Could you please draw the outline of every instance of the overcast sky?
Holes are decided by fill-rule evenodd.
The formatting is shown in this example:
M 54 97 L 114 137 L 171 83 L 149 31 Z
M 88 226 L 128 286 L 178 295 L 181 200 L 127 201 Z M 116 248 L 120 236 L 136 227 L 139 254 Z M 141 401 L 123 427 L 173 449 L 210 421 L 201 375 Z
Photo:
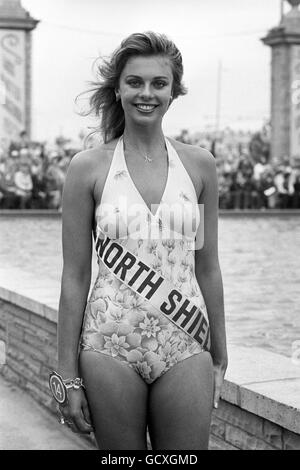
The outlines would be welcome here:
M 76 115 L 74 101 L 76 96 L 88 88 L 88 81 L 93 79 L 92 64 L 97 56 L 110 54 L 128 34 L 148 30 L 166 33 L 176 44 L 182 52 L 185 72 L 183 77 L 190 93 L 175 101 L 165 118 L 164 127 L 166 134 L 173 135 L 183 128 L 187 128 L 194 132 L 216 125 L 216 113 L 218 66 L 221 63 L 221 127 L 228 125 L 238 128 L 257 129 L 269 115 L 270 105 L 270 49 L 260 41 L 270 28 L 278 25 L 280 18 L 280 0 L 22 0 L 22 4 L 39 23 L 33 35 L 33 137 L 39 139 L 51 139 L 59 133 L 73 137 L 92 122 Z

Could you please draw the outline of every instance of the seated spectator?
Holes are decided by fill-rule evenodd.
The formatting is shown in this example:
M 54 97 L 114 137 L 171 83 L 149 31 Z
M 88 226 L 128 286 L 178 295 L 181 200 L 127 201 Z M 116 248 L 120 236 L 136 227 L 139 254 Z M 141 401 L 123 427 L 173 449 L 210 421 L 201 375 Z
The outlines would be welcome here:
M 284 209 L 288 208 L 289 204 L 290 195 L 289 194 L 289 183 L 290 169 L 287 167 L 283 165 L 279 165 L 275 170 L 275 174 L 274 181 L 278 196 L 278 208 L 283 209 Z
M 219 180 L 219 205 L 220 209 L 229 209 L 230 207 L 230 187 L 232 183 L 231 177 L 230 173 L 225 173 L 220 175 Z
M 32 191 L 31 208 L 34 209 L 47 209 L 48 205 L 47 204 L 47 184 L 46 179 L 43 172 L 43 168 L 42 164 L 38 165 L 38 164 L 34 165 L 34 163 L 31 167 L 31 171 L 33 187 Z
M 291 205 L 290 203 L 291 208 L 295 209 L 299 209 L 300 207 L 300 159 L 297 159 L 291 171 L 288 184 L 288 189 L 291 199 Z
M 61 209 L 61 204 L 63 187 L 65 179 L 65 175 L 64 171 L 60 168 L 59 163 L 61 157 L 57 154 L 51 156 L 52 157 L 45 174 L 48 200 L 47 201 L 49 208 L 54 209 Z
M 10 157 L 4 162 L 2 162 L 0 174 L 0 191 L 2 195 L 0 203 L 0 207 L 3 209 L 14 209 L 19 207 L 19 203 L 20 199 L 16 192 L 16 189 L 14 181 L 14 177 L 17 166 L 17 161 L 16 163 L 15 158 Z
M 19 169 L 15 172 L 14 177 L 14 181 L 16 189 L 16 194 L 20 197 L 19 208 L 22 209 L 29 208 L 31 200 L 32 194 L 33 185 L 31 176 L 30 172 L 30 168 L 29 164 L 24 162 L 25 163 L 20 163 Z
M 249 174 L 244 175 L 244 182 L 242 188 L 242 193 L 241 208 L 244 209 L 252 209 L 254 205 L 254 202 L 256 194 L 256 187 L 255 182 L 251 174 L 247 173 Z
M 246 179 L 243 176 L 241 171 L 236 171 L 232 173 L 232 178 L 230 186 L 231 200 L 230 204 L 230 208 L 235 209 L 241 209 L 242 207 L 242 188 Z
M 265 157 L 263 156 L 262 156 L 260 161 L 256 162 L 253 168 L 253 177 L 255 181 L 255 182 L 259 182 L 261 176 L 265 170 L 266 168 L 267 162 Z
M 22 163 L 26 163 L 30 164 L 31 158 L 31 153 L 29 149 L 27 148 L 23 148 L 19 150 L 19 162 Z
M 271 165 L 267 165 L 265 171 L 261 174 L 261 178 L 258 184 L 259 194 L 261 203 L 260 209 L 275 208 L 276 200 L 276 187 L 274 179 L 274 174 L 270 166 Z
M 239 162 L 237 166 L 237 170 L 242 172 L 243 176 L 248 179 L 250 177 L 252 177 L 254 169 L 254 166 L 252 162 L 251 157 L 246 154 L 242 154 L 240 158 Z

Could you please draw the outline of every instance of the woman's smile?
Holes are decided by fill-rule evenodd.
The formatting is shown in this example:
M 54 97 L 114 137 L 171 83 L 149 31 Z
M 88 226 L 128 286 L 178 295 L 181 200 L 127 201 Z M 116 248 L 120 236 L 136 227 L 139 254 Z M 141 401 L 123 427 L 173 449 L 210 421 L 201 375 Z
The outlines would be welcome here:
M 154 111 L 158 105 L 150 104 L 134 104 L 138 111 L 144 113 L 152 113 L 152 111 Z

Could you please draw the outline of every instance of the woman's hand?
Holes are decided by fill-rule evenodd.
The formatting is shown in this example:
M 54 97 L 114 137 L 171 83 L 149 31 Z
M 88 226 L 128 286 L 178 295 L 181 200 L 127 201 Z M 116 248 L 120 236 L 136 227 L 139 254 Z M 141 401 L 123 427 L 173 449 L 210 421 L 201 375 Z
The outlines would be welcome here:
M 93 432 L 93 428 L 89 411 L 87 400 L 84 392 L 82 388 L 78 389 L 68 389 L 68 400 L 67 404 L 63 406 L 59 406 L 59 410 L 61 415 L 64 419 L 66 424 L 70 427 L 73 432 L 77 433 L 81 433 L 88 434 Z
M 214 363 L 213 367 L 214 371 L 214 390 L 213 407 L 217 409 L 220 397 L 222 387 L 224 380 L 225 373 L 227 368 L 227 363 L 217 364 Z

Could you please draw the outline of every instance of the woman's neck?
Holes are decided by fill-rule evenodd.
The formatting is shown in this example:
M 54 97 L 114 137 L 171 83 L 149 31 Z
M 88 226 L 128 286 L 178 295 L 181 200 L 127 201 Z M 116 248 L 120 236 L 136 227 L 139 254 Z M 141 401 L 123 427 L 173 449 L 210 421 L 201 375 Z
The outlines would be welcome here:
M 143 126 L 138 128 L 130 126 L 125 126 L 123 137 L 124 139 L 125 147 L 129 148 L 134 149 L 139 153 L 146 155 L 150 155 L 154 157 L 157 153 L 159 154 L 165 145 L 165 141 L 163 132 L 161 127 L 156 130 L 147 126 Z

